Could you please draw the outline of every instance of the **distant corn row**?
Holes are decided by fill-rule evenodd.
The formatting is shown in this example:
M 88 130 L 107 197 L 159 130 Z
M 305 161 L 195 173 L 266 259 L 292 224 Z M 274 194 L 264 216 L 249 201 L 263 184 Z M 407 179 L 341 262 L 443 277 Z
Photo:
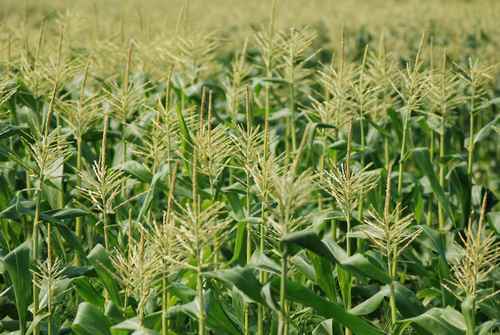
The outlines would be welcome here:
M 482 35 L 450 35 L 451 29 L 473 29 L 468 23 L 458 28 L 441 18 L 431 30 L 425 25 L 415 32 L 409 30 L 421 21 L 416 17 L 400 26 L 376 23 L 363 29 L 345 22 L 334 33 L 295 24 L 281 15 L 285 2 L 274 1 L 254 32 L 231 36 L 235 42 L 195 25 L 200 4 L 182 2 L 167 36 L 152 34 L 151 27 L 160 21 L 140 19 L 143 30 L 133 32 L 132 18 L 113 19 L 115 34 L 102 38 L 108 22 L 98 20 L 107 7 L 77 22 L 73 14 L 58 14 L 37 20 L 40 11 L 50 7 L 25 7 L 24 30 L 15 30 L 10 20 L 18 14 L 6 15 L 0 74 L 0 332 L 27 334 L 223 334 L 333 334 L 337 335 L 414 334 L 496 334 L 500 329 L 499 268 L 500 172 L 498 68 L 494 25 L 486 25 Z M 494 7 L 494 2 L 446 3 L 454 13 L 484 11 L 482 3 Z M 411 1 L 403 4 L 394 1 L 392 11 L 423 10 Z M 437 18 L 444 4 L 426 5 Z M 350 5 L 342 4 L 338 10 L 347 11 Z

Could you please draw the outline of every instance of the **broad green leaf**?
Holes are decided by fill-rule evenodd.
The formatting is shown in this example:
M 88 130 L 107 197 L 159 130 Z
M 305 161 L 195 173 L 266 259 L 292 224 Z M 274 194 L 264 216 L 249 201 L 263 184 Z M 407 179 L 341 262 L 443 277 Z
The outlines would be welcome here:
M 41 213 L 41 218 L 45 221 L 59 221 L 69 219 L 75 219 L 75 218 L 84 216 L 90 214 L 88 211 L 80 208 L 61 208 L 63 209 L 58 209 L 46 211 Z
M 95 306 L 85 302 L 79 304 L 77 313 L 71 327 L 74 332 L 79 335 L 111 335 L 110 329 L 111 325 L 109 321 L 99 309 Z
M 350 256 L 329 236 L 326 236 L 322 241 L 314 231 L 308 230 L 303 231 L 297 232 L 288 235 L 283 238 L 282 243 L 295 244 L 307 249 L 325 258 L 333 264 L 337 264 L 344 269 L 348 271 L 364 277 L 371 278 L 386 284 L 390 282 L 390 279 L 386 272 L 363 255 L 358 253 Z
M 122 169 L 128 174 L 136 178 L 137 179 L 142 182 L 147 183 L 151 182 L 152 176 L 149 170 L 142 164 L 136 161 L 131 160 L 126 162 L 122 165 Z
M 401 314 L 406 318 L 410 318 L 421 314 L 425 312 L 425 308 L 424 307 L 417 298 L 414 292 L 399 283 L 394 282 L 396 303 L 398 309 Z
M 260 253 L 257 249 L 253 254 L 249 262 L 249 265 L 263 271 L 265 271 L 269 273 L 279 274 L 281 269 L 280 270 L 280 265 L 270 258 L 264 254 Z
M 475 304 L 474 297 L 470 296 L 469 296 L 464 299 L 464 300 L 461 305 L 462 315 L 463 313 L 463 318 L 465 322 L 465 327 L 467 328 L 468 334 L 473 334 L 475 331 L 475 310 L 474 306 Z
M 28 328 L 26 332 L 26 335 L 29 335 L 33 333 L 33 329 L 37 326 L 39 326 L 42 321 L 47 318 L 50 314 L 48 313 L 43 313 L 45 314 L 40 314 L 36 315 L 34 319 L 30 322 L 30 326 Z
M 500 320 L 491 320 L 485 322 L 479 326 L 477 327 L 478 335 L 488 335 L 495 334 L 491 331 L 495 328 L 498 330 L 496 331 L 500 330 Z
M 132 334 L 138 335 L 142 334 L 147 335 L 154 335 L 158 334 L 157 332 L 152 329 L 146 328 L 145 326 L 141 325 L 139 320 L 138 317 L 133 317 L 135 318 L 128 319 L 117 324 L 111 327 L 111 331 L 113 334 L 117 330 L 122 330 L 133 331 Z
M 316 277 L 314 281 L 320 286 L 325 293 L 328 298 L 332 301 L 336 301 L 337 297 L 336 286 L 335 281 L 334 270 L 334 266 L 325 258 L 314 254 L 309 252 L 309 259 L 311 259 L 314 268 L 314 272 Z
M 462 221 L 461 223 L 464 227 L 468 224 L 471 208 L 471 182 L 470 178 L 467 173 L 467 168 L 465 162 L 454 167 L 449 173 L 450 187 L 455 195 L 460 199 L 461 215 Z
M 264 301 L 260 293 L 262 288 L 262 286 L 255 276 L 254 272 L 255 271 L 248 267 L 244 267 L 236 266 L 226 270 L 222 270 L 210 272 L 203 274 L 207 277 L 215 278 L 231 285 L 235 286 L 247 297 L 255 302 L 264 303 Z
M 487 218 L 491 225 L 494 230 L 496 231 L 497 235 L 500 235 L 500 212 L 496 211 L 498 212 L 490 212 L 487 214 Z
M 236 264 L 243 265 L 246 258 L 246 251 L 244 247 L 246 239 L 246 222 L 239 222 L 236 231 L 234 242 L 233 255 L 231 259 L 228 263 L 231 265 Z
M 476 144 L 485 138 L 494 131 L 494 128 L 500 126 L 500 117 L 498 114 L 494 119 L 481 128 L 476 134 L 474 138 L 473 143 Z
M 8 125 L 3 126 L 0 130 L 0 139 L 3 139 L 16 135 L 26 136 L 26 132 L 30 129 L 26 126 L 17 126 L 8 124 Z
M 241 335 L 241 331 L 228 316 L 222 304 L 211 290 L 209 290 L 204 294 L 206 319 L 208 327 L 217 332 L 215 334 L 234 335 Z M 199 304 L 197 299 L 196 299 L 186 304 L 173 306 L 168 311 L 166 316 L 170 318 L 180 313 L 185 314 L 194 319 L 198 319 L 199 309 Z
M 434 249 L 445 263 L 447 263 L 446 254 L 446 244 L 445 237 L 437 231 L 426 225 L 420 225 L 419 227 L 421 228 L 424 235 L 428 237 L 431 242 Z
M 118 283 L 116 279 L 113 275 L 115 271 L 110 258 L 111 256 L 107 250 L 101 245 L 97 244 L 92 250 L 87 257 L 90 264 L 94 266 L 100 280 L 105 287 L 114 303 L 119 306 L 122 306 L 120 294 L 120 288 Z
M 380 289 L 381 290 L 368 299 L 359 304 L 352 308 L 349 312 L 355 315 L 362 316 L 367 315 L 374 312 L 380 306 L 384 299 L 384 298 L 388 297 L 390 293 L 390 289 L 388 284 Z
M 319 296 L 309 289 L 298 283 L 287 280 L 286 295 L 287 299 L 305 306 L 312 308 L 320 315 L 326 318 L 332 318 L 337 322 L 351 329 L 355 335 L 382 335 L 385 333 L 380 329 L 359 317 L 346 311 L 343 306 L 337 303 L 331 302 Z M 272 280 L 273 292 L 279 292 L 280 280 L 276 278 Z
M 137 218 L 137 221 L 140 221 L 143 216 L 146 215 L 147 211 L 151 208 L 151 204 L 155 195 L 158 191 L 156 186 L 162 181 L 169 171 L 168 170 L 168 165 L 164 165 L 153 177 L 147 193 Z
M 180 132 L 182 140 L 182 146 L 184 153 L 186 157 L 191 157 L 192 145 L 193 144 L 191 132 L 185 121 L 183 113 L 179 104 L 177 109 L 176 107 L 176 113 L 180 128 Z M 183 95 L 183 92 L 180 92 L 181 95 Z
M 290 258 L 290 263 L 292 264 L 303 274 L 310 280 L 313 282 L 317 282 L 317 276 L 316 271 L 313 265 L 308 262 L 305 257 L 302 253 L 300 253 Z M 320 259 L 322 259 L 320 257 L 316 256 Z
M 412 318 L 410 318 L 400 321 L 403 322 L 410 322 L 415 324 L 431 334 L 436 335 L 465 335 L 464 329 L 458 328 L 455 318 L 458 312 L 454 313 L 450 307 L 446 308 L 433 308 L 424 313 Z
M 21 244 L 0 260 L 6 270 L 12 283 L 12 285 L 14 292 L 20 325 L 22 330 L 26 329 L 26 323 L 28 319 L 28 307 L 32 300 L 32 277 L 30 269 L 31 259 L 31 252 L 30 239 Z
M 439 202 L 440 202 L 451 221 L 455 224 L 455 217 L 448 199 L 445 193 L 440 184 L 435 172 L 433 164 L 430 159 L 429 152 L 428 148 L 416 148 L 412 150 L 412 155 L 415 162 L 421 173 L 425 175 L 429 180 L 431 187 Z
M 72 282 L 79 296 L 85 301 L 99 307 L 103 307 L 104 303 L 104 299 L 100 293 L 93 287 L 91 283 L 87 278 L 83 277 L 77 277 L 79 278 L 74 278 Z
M 72 279 L 68 278 L 58 279 L 53 285 L 52 292 L 53 303 L 57 303 L 57 299 L 59 299 L 65 293 L 66 293 L 72 281 Z M 44 308 L 47 306 L 48 302 L 48 289 L 47 285 L 43 285 L 41 289 L 39 293 L 40 293 L 40 308 Z

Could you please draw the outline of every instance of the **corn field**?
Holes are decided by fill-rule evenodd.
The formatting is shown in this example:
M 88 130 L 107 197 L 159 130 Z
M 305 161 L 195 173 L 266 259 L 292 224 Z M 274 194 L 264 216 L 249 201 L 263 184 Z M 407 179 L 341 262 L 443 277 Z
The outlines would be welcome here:
M 3 0 L 0 10 L 0 334 L 75 335 L 303 335 L 477 335 L 500 334 L 500 67 L 500 3 L 492 0 L 462 1 L 261 0 L 77 1 L 56 0 L 22 1 Z

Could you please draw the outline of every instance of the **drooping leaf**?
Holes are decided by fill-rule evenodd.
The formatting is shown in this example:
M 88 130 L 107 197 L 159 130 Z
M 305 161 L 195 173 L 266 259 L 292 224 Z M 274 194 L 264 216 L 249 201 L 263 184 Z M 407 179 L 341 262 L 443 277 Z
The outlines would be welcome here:
M 59 221 L 69 219 L 75 219 L 75 218 L 84 216 L 90 214 L 87 210 L 79 208 L 61 208 L 63 209 L 58 209 L 46 211 L 41 213 L 41 218 L 46 221 Z
M 481 128 L 476 134 L 474 138 L 473 143 L 476 144 L 485 138 L 491 133 L 494 131 L 495 127 L 496 127 L 500 126 L 500 117 L 498 114 L 494 119 Z
M 32 300 L 32 277 L 30 269 L 31 259 L 31 250 L 30 239 L 21 244 L 0 260 L 7 272 L 11 281 L 15 296 L 16 304 L 20 325 L 22 330 L 26 330 L 26 325 L 29 313 L 28 308 Z
M 449 307 L 445 308 L 433 308 L 429 310 L 424 313 L 414 317 L 403 320 L 401 322 L 408 322 L 413 323 L 417 325 L 426 331 L 430 334 L 441 335 L 464 335 L 465 333 L 464 329 L 459 329 L 455 318 L 457 317 L 456 313 L 461 314 L 454 310 Z
M 98 244 L 91 251 L 87 257 L 90 264 L 94 266 L 100 280 L 108 292 L 112 301 L 118 306 L 122 306 L 121 301 L 119 285 L 116 279 L 113 275 L 114 271 L 114 268 L 110 259 L 111 255 L 109 253 L 102 245 Z
M 309 289 L 298 283 L 288 280 L 286 287 L 286 295 L 287 299 L 293 301 L 302 305 L 310 307 L 314 309 L 316 313 L 326 318 L 333 318 L 337 322 L 351 329 L 355 335 L 381 335 L 385 333 L 380 329 L 361 318 L 353 314 L 346 311 L 343 306 L 337 303 L 331 302 L 319 296 Z M 276 278 L 271 281 L 274 293 L 279 291 L 280 280 Z
M 295 244 L 307 249 L 325 258 L 333 264 L 337 264 L 344 269 L 348 271 L 364 277 L 371 278 L 385 284 L 389 283 L 390 279 L 386 272 L 376 264 L 371 262 L 368 258 L 363 255 L 358 253 L 350 256 L 329 236 L 327 236 L 321 240 L 315 232 L 308 230 L 297 232 L 288 235 L 283 238 L 283 243 Z
M 142 205 L 136 221 L 140 221 L 141 219 L 147 212 L 151 207 L 152 202 L 155 195 L 158 191 L 158 186 L 165 177 L 169 171 L 168 170 L 168 165 L 163 165 L 162 167 L 153 177 L 147 193 Z
M 377 293 L 368 299 L 357 305 L 350 310 L 350 313 L 360 316 L 367 315 L 374 312 L 380 306 L 383 301 L 385 297 L 389 296 L 390 290 L 389 286 L 387 285 L 380 289 Z
M 254 272 L 255 271 L 248 267 L 244 267 L 236 266 L 226 270 L 222 270 L 205 273 L 205 276 L 217 279 L 229 284 L 233 285 L 241 291 L 247 297 L 255 302 L 264 303 L 264 301 L 260 294 L 262 286 L 255 276 Z
M 429 180 L 431 187 L 439 202 L 440 202 L 451 221 L 455 224 L 455 218 L 449 201 L 443 189 L 440 184 L 435 172 L 433 165 L 430 159 L 429 150 L 428 148 L 416 148 L 412 150 L 412 155 L 415 162 L 421 173 L 426 176 Z
M 104 299 L 100 293 L 93 287 L 91 283 L 87 278 L 83 277 L 78 277 L 73 279 L 72 283 L 74 286 L 78 294 L 83 300 L 96 306 L 102 308 L 104 305 Z
M 149 170 L 142 164 L 136 161 L 131 160 L 126 162 L 122 165 L 122 169 L 128 174 L 132 176 L 142 182 L 146 183 L 150 183 L 152 178 L 152 176 Z
M 79 305 L 76 316 L 73 322 L 71 327 L 74 332 L 79 335 L 111 335 L 110 329 L 111 323 L 97 307 L 91 304 L 83 302 Z
M 204 295 L 206 319 L 208 327 L 215 331 L 217 334 L 232 335 L 240 335 L 241 331 L 228 316 L 221 303 L 210 289 Z M 199 304 L 197 299 L 196 299 L 186 304 L 173 306 L 168 311 L 166 316 L 170 318 L 180 313 L 185 314 L 196 320 L 199 314 Z

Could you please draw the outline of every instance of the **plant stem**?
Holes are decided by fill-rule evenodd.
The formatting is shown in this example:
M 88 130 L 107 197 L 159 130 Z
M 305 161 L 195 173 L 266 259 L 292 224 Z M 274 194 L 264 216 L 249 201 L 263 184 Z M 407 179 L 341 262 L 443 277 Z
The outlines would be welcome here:
M 291 145 L 292 155 L 295 153 L 296 149 L 296 133 L 295 120 L 296 116 L 295 105 L 295 90 L 293 81 L 293 77 L 291 84 L 290 82 L 289 93 L 289 98 L 290 100 L 289 105 L 291 116 L 290 114 L 289 121 L 289 126 Z M 289 157 L 292 159 L 293 161 L 293 157 Z M 293 69 L 292 72 L 293 74 Z
M 251 258 L 252 252 L 252 229 L 250 221 L 247 218 L 247 224 L 246 231 L 247 229 L 246 244 L 246 248 L 247 264 L 249 263 Z M 250 215 L 250 174 L 247 170 L 246 177 L 246 214 L 248 218 Z M 244 310 L 244 335 L 250 335 L 249 324 L 249 311 L 250 307 L 248 303 L 245 303 Z M 249 125 L 246 126 L 249 127 Z M 248 152 L 247 155 L 248 158 Z
M 473 139 L 474 141 L 474 130 L 475 126 L 474 113 L 474 100 L 473 96 L 470 100 L 470 109 L 469 128 L 469 132 L 468 153 L 468 160 L 467 171 L 470 178 L 472 179 L 473 165 L 474 144 Z
M 168 303 L 169 299 L 169 295 L 167 287 L 168 287 L 167 277 L 166 273 L 163 273 L 162 276 L 162 335 L 166 335 L 168 334 L 169 322 L 167 318 L 167 311 L 169 307 Z
M 391 278 L 390 289 L 390 300 L 391 320 L 391 329 L 396 324 L 397 320 L 397 309 L 395 297 L 395 289 L 394 280 L 395 279 Z
M 52 295 L 53 287 L 52 278 L 49 278 L 48 283 L 47 302 L 48 312 L 47 321 L 48 335 L 52 335 L 53 321 L 52 323 L 53 308 L 52 303 L 53 305 L 52 299 L 53 301 Z M 52 276 L 52 275 L 53 274 L 49 275 Z
M 266 217 L 266 208 L 267 194 L 265 194 L 263 201 L 261 205 L 261 222 L 259 226 L 259 252 L 262 256 L 265 251 L 265 241 L 266 227 L 265 223 Z M 257 335 L 264 335 L 264 320 L 265 314 L 264 306 L 258 303 L 257 316 Z M 267 279 L 266 272 L 260 270 L 259 275 L 259 280 L 261 284 L 264 284 Z
M 390 281 L 390 301 L 391 323 L 391 333 L 397 321 L 397 309 L 395 297 L 395 287 L 394 285 L 396 277 L 397 255 L 397 250 L 394 250 L 389 241 L 388 238 L 386 242 L 387 258 L 387 268 L 389 273 Z M 384 220 L 386 232 L 386 236 L 388 235 L 388 231 L 391 229 L 390 224 L 391 216 L 390 212 L 391 206 L 391 184 L 392 164 L 389 163 L 387 167 L 386 193 L 385 197 L 384 210 Z
M 427 218 L 426 218 L 428 226 L 432 226 L 433 214 L 433 203 L 432 198 L 433 200 L 432 193 L 429 195 Z M 434 160 L 434 130 L 431 129 L 430 132 L 429 150 L 430 156 L 430 161 L 433 162 Z
M 444 183 L 445 165 L 444 161 L 445 149 L 445 132 L 444 115 L 441 119 L 440 131 L 441 131 L 440 135 L 439 150 L 439 183 L 442 188 L 444 188 Z M 444 228 L 445 221 L 444 214 L 444 210 L 442 206 L 441 202 L 438 202 L 438 217 L 439 231 L 442 232 Z
M 279 335 L 288 335 L 288 317 L 287 312 L 288 307 L 286 303 L 286 287 L 287 283 L 288 261 L 288 257 L 287 252 L 288 254 L 287 246 L 283 244 L 282 248 L 281 261 L 280 288 L 280 311 L 279 322 L 280 328 Z
M 48 313 L 47 319 L 48 327 L 48 335 L 52 335 L 52 278 L 49 278 L 48 283 L 47 301 Z M 52 267 L 52 225 L 49 220 L 47 223 L 47 256 L 48 268 L 51 269 Z M 49 275 L 52 276 L 52 274 Z
M 352 142 L 352 121 L 349 121 L 348 127 L 347 150 L 345 162 L 345 167 L 347 175 L 348 173 L 349 179 L 351 176 L 351 164 Z M 351 218 L 352 214 L 350 210 L 350 209 L 345 212 L 346 220 L 347 220 L 346 243 L 346 248 L 348 256 L 351 256 L 351 239 L 349 235 L 350 235 L 351 229 Z
M 197 293 L 199 306 L 198 325 L 198 335 L 205 335 L 206 333 L 205 307 L 204 298 L 203 286 L 202 269 L 201 264 L 203 257 L 203 251 L 199 249 L 198 254 L 198 258 L 197 281 Z
M 266 76 L 271 79 L 272 76 L 272 68 L 274 44 L 275 24 L 277 13 L 277 4 L 279 0 L 273 0 L 272 5 L 270 21 L 268 28 L 270 43 L 266 61 Z M 270 90 L 269 83 L 266 83 L 265 88 L 265 101 L 264 124 L 264 139 L 263 143 L 264 155 L 264 161 L 267 162 L 270 152 L 270 128 L 269 122 L 270 112 Z M 265 251 L 266 217 L 266 212 L 267 194 L 264 194 L 264 198 L 261 207 L 261 221 L 259 229 L 260 236 L 259 237 L 259 252 L 263 255 Z M 264 327 L 265 311 L 263 306 L 259 303 L 257 313 L 257 335 L 264 335 Z M 267 274 L 263 271 L 259 271 L 259 279 L 262 284 L 267 280 Z
M 405 113 L 409 113 L 403 115 L 403 130 L 401 146 L 400 153 L 399 169 L 398 176 L 398 195 L 401 196 L 402 194 L 403 179 L 403 175 L 404 167 L 403 167 L 405 159 L 406 142 L 407 132 L 408 120 L 410 112 L 408 111 L 403 112 Z
M 365 165 L 365 136 L 364 129 L 363 112 L 361 112 L 360 119 L 360 125 L 361 149 L 360 147 L 361 155 L 361 169 L 364 169 Z M 358 201 L 359 205 L 358 210 L 358 216 L 361 221 L 363 219 L 364 205 L 364 196 L 365 195 L 361 194 Z M 364 240 L 362 239 L 358 239 L 358 245 L 361 251 L 364 247 L 364 244 L 363 246 Z
M 41 191 L 42 186 L 43 182 L 43 177 L 41 177 L 39 189 L 36 192 L 35 209 L 35 213 L 33 225 L 32 240 L 32 244 L 33 260 L 34 262 L 38 261 L 39 257 L 39 252 L 38 254 L 39 246 L 38 242 L 39 240 L 39 235 L 38 228 L 40 220 Z M 35 318 L 39 311 L 39 289 L 34 280 L 33 281 L 33 318 Z M 39 335 L 39 328 L 36 324 L 33 329 L 33 335 Z
M 466 327 L 466 335 L 476 335 L 476 317 L 475 313 L 476 309 L 476 298 L 473 296 L 468 296 L 462 303 L 462 313 L 464 314 Z M 469 307 L 469 302 L 470 302 L 470 306 Z M 470 301 L 471 299 L 472 301 L 471 303 Z
M 109 243 L 108 224 L 108 215 L 106 211 L 106 210 L 102 213 L 103 219 L 103 227 L 104 239 L 105 247 L 107 250 L 111 250 L 109 248 Z
M 80 189 L 82 184 L 80 172 L 82 163 L 81 144 L 82 140 L 80 136 L 79 135 L 76 139 L 77 149 L 76 166 L 77 170 L 76 175 L 76 183 L 77 189 Z M 82 221 L 82 217 L 78 216 L 76 219 L 75 224 L 75 234 L 77 239 L 79 240 L 81 239 Z M 78 266 L 81 264 L 80 257 L 78 251 L 75 255 L 75 265 Z

